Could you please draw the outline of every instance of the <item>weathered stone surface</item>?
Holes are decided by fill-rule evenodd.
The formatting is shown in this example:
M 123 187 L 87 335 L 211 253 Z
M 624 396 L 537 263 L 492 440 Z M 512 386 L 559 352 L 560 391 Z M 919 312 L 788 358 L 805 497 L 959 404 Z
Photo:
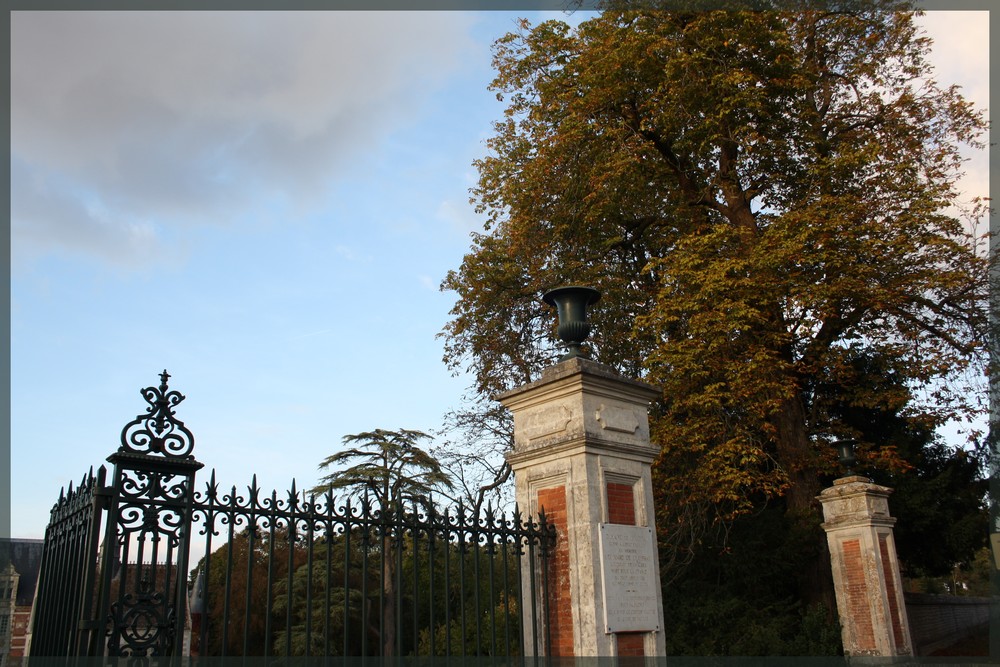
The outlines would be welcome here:
M 613 369 L 588 359 L 574 358 L 548 368 L 539 380 L 497 397 L 513 414 L 515 433 L 514 451 L 506 457 L 514 472 L 517 501 L 522 509 L 536 515 L 546 501 L 565 496 L 565 509 L 560 509 L 558 531 L 563 542 L 557 545 L 557 575 L 568 579 L 570 609 L 557 608 L 553 624 L 553 654 L 564 656 L 613 656 L 621 649 L 632 655 L 663 656 L 665 649 L 662 631 L 631 635 L 607 633 L 599 525 L 607 522 L 623 523 L 626 518 L 633 524 L 655 530 L 650 465 L 659 452 L 649 442 L 648 403 L 660 393 L 649 385 L 620 376 Z M 654 612 L 660 629 L 664 620 L 658 585 Z M 653 547 L 651 555 L 658 582 L 657 552 Z M 567 627 L 571 628 L 572 646 L 567 646 Z M 609 497 L 616 499 L 612 509 Z
M 832 569 L 845 653 L 850 656 L 912 656 L 913 651 L 902 593 L 901 578 L 891 529 L 896 520 L 889 515 L 888 500 L 891 489 L 873 484 L 864 477 L 853 476 L 838 480 L 818 497 L 823 506 L 824 524 L 831 556 Z

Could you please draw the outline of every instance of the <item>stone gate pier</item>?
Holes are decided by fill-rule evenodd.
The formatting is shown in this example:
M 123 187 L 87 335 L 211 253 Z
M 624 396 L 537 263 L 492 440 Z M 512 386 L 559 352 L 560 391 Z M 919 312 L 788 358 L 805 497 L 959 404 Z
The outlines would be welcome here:
M 889 515 L 888 498 L 892 489 L 874 484 L 867 478 L 851 474 L 837 480 L 818 497 L 823 506 L 824 522 L 831 557 L 838 612 L 841 621 L 844 652 L 849 656 L 912 656 L 914 652 L 905 607 L 899 566 L 893 536 L 894 519 Z
M 534 516 L 541 510 L 557 529 L 556 553 L 549 559 L 549 655 L 567 657 L 661 656 L 665 654 L 662 596 L 659 575 L 650 466 L 659 452 L 649 441 L 648 405 L 660 392 L 645 383 L 624 377 L 609 367 L 576 355 L 545 370 L 540 379 L 497 397 L 513 413 L 515 448 L 507 457 L 515 475 L 516 495 L 520 508 Z

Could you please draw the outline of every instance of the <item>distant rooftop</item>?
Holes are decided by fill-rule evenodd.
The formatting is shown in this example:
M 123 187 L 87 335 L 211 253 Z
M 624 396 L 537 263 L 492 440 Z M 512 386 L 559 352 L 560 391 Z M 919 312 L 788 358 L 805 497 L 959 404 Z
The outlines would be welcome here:
M 30 606 L 33 602 L 41 561 L 44 540 L 38 539 L 25 539 L 11 538 L 9 539 L 0 539 L 0 563 L 10 562 L 20 576 L 16 597 L 16 606 Z

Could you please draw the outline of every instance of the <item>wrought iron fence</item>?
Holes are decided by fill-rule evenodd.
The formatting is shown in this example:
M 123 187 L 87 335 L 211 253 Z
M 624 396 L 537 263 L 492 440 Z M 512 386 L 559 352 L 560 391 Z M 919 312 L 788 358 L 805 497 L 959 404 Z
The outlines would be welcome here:
M 459 506 L 456 511 L 438 512 L 432 504 L 411 503 L 384 510 L 363 498 L 356 504 L 329 496 L 307 499 L 293 489 L 282 499 L 275 493 L 262 498 L 255 482 L 240 496 L 235 489 L 221 496 L 213 478 L 195 502 L 195 523 L 205 540 L 205 558 L 198 564 L 192 630 L 195 651 L 202 655 L 365 656 L 382 655 L 448 655 L 493 656 L 542 655 L 545 606 L 541 582 L 551 533 L 542 516 L 539 522 L 524 521 L 517 511 L 508 517 L 488 509 L 483 516 L 472 516 Z
M 547 655 L 547 561 L 555 533 L 542 513 L 537 521 L 492 511 L 476 517 L 462 507 L 442 511 L 427 499 L 384 508 L 366 498 L 309 497 L 293 488 L 285 494 L 264 495 L 255 480 L 243 491 L 220 492 L 214 471 L 202 491 L 195 491 L 195 474 L 202 466 L 192 455 L 194 438 L 172 410 L 185 397 L 168 389 L 165 370 L 159 386 L 141 390 L 150 407 L 123 429 L 120 448 L 107 459 L 116 466 L 109 486 L 104 466 L 59 496 L 47 530 L 31 646 L 33 656 L 398 656 L 402 655 L 535 656 Z M 202 541 L 205 555 L 189 569 L 189 552 L 194 540 Z

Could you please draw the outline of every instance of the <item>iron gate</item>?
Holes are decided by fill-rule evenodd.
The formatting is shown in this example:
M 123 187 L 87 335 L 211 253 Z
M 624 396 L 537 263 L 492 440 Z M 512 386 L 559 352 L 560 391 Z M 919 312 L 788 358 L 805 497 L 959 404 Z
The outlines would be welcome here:
M 214 471 L 202 491 L 195 491 L 195 473 L 203 466 L 193 458 L 194 437 L 173 412 L 184 396 L 168 388 L 165 370 L 159 386 L 140 390 L 149 407 L 123 429 L 120 448 L 107 459 L 115 467 L 109 486 L 105 467 L 59 495 L 46 532 L 31 645 L 32 656 L 334 656 L 445 655 L 490 656 L 538 656 L 548 654 L 547 558 L 555 537 L 542 512 L 537 522 L 487 509 L 480 517 L 461 507 L 442 511 L 430 500 L 383 508 L 365 497 L 339 500 L 329 493 L 317 499 L 295 490 L 264 495 L 255 480 L 243 491 L 220 492 Z M 189 551 L 197 539 L 205 555 L 191 568 Z

